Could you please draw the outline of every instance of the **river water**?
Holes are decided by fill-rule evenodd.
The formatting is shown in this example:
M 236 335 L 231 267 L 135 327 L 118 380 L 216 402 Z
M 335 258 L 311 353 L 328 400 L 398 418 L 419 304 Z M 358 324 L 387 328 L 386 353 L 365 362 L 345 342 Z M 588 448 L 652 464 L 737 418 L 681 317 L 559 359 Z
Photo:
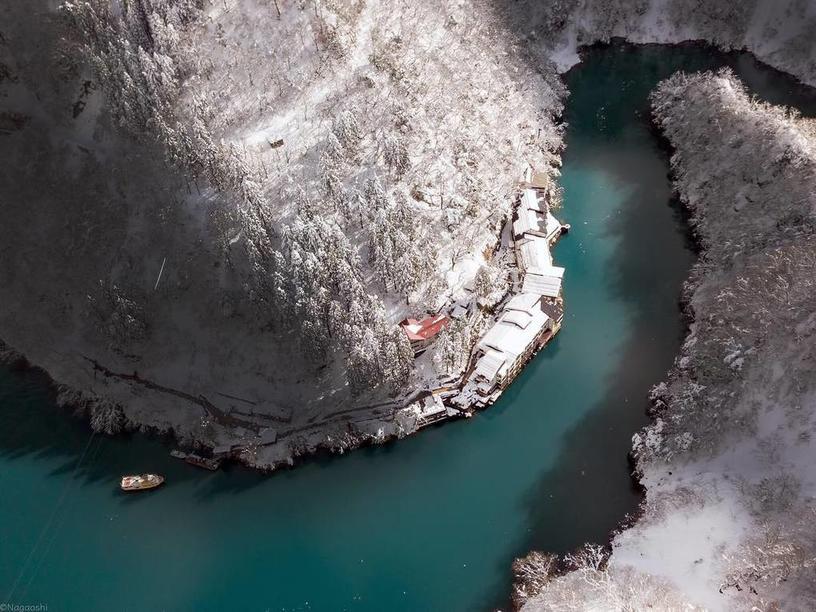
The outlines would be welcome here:
M 569 124 L 563 172 L 564 207 L 559 216 L 573 228 L 554 250 L 557 264 L 565 266 L 566 321 L 561 333 L 531 364 L 496 406 L 472 419 L 446 424 L 395 444 L 308 462 L 294 470 L 266 476 L 234 466 L 211 474 L 170 458 L 166 443 L 141 436 L 108 439 L 91 435 L 87 425 L 60 412 L 41 373 L 0 370 L 0 601 L 48 605 L 49 610 L 183 609 L 194 610 L 477 610 L 506 605 L 512 559 L 534 548 L 564 553 L 585 541 L 601 541 L 640 500 L 631 483 L 627 458 L 632 433 L 645 424 L 646 394 L 670 366 L 683 332 L 677 303 L 681 285 L 694 258 L 679 209 L 671 200 L 667 159 L 649 125 L 647 94 L 659 80 L 676 71 L 731 65 L 763 98 L 816 109 L 816 103 L 789 79 L 739 54 L 726 55 L 701 47 L 615 47 L 594 47 L 565 78 L 572 93 L 565 118 Z M 152 470 L 168 476 L 163 490 L 127 497 L 116 488 L 120 474 Z

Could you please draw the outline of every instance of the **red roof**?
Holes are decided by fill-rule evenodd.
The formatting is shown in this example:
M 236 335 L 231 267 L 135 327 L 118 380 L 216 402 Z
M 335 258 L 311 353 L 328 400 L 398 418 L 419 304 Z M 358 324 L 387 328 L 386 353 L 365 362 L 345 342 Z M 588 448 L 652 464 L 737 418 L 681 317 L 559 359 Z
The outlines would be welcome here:
M 413 342 L 427 340 L 433 337 L 448 325 L 450 321 L 448 316 L 444 314 L 440 314 L 435 316 L 428 316 L 420 320 L 412 319 L 406 319 L 400 323 L 409 340 Z

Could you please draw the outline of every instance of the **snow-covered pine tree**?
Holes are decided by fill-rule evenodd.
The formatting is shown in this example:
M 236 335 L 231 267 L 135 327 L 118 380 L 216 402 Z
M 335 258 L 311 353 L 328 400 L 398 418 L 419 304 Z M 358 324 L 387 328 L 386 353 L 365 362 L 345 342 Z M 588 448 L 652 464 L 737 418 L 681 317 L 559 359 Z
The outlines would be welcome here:
M 363 134 L 359 122 L 357 113 L 352 110 L 346 110 L 341 112 L 335 121 L 333 128 L 334 135 L 342 146 L 345 153 L 345 160 L 348 161 L 356 160 L 360 152 L 360 146 L 363 139 Z
M 438 336 L 433 348 L 433 360 L 438 370 L 448 375 L 452 370 L 452 362 L 451 355 L 455 352 L 456 348 L 448 329 L 444 329 Z
M 364 202 L 364 207 L 367 213 L 371 216 L 375 215 L 378 211 L 383 210 L 389 207 L 390 203 L 388 196 L 381 182 L 376 176 L 365 181 L 362 193 Z
M 487 262 L 480 267 L 474 279 L 474 290 L 480 303 L 489 308 L 493 308 L 504 295 L 508 288 L 508 281 L 507 276 L 502 268 L 491 263 Z
M 342 181 L 340 175 L 343 163 L 343 153 L 342 146 L 334 133 L 330 133 L 326 141 L 320 160 L 320 166 L 322 181 L 327 197 L 335 200 L 342 195 L 343 187 Z
M 382 147 L 384 160 L 389 169 L 394 173 L 397 178 L 401 178 L 410 169 L 410 160 L 407 145 L 403 136 L 398 134 L 387 134 L 384 139 Z

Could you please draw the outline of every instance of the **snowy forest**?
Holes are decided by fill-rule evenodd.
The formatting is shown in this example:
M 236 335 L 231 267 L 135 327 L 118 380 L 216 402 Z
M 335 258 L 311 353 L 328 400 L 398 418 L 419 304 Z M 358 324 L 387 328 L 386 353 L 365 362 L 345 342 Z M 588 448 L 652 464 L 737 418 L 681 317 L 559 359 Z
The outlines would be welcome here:
M 34 163 L 5 169 L 2 189 L 16 201 L 41 202 L 39 209 L 20 205 L 3 229 L 7 298 L 2 338 L 69 387 L 121 405 L 131 423 L 190 431 L 201 408 L 169 411 L 138 399 L 112 375 L 100 382 L 89 373 L 87 356 L 114 372 L 166 373 L 161 385 L 211 396 L 229 386 L 245 389 L 276 420 L 320 419 L 337 406 L 372 405 L 421 386 L 426 373 L 416 373 L 411 350 L 396 324 L 404 317 L 436 312 L 474 290 L 483 304 L 502 296 L 508 262 L 491 259 L 522 174 L 531 167 L 553 180 L 557 177 L 562 139 L 561 113 L 566 92 L 558 73 L 576 61 L 578 45 L 621 35 L 636 41 L 705 37 L 725 47 L 745 45 L 798 75 L 808 71 L 807 10 L 792 0 L 780 14 L 771 14 L 761 2 L 728 7 L 676 1 L 662 8 L 645 2 L 517 3 L 505 8 L 491 1 L 380 5 L 362 0 L 297 2 L 182 0 L 70 0 L 32 12 L 25 1 L 4 3 L 1 54 L 9 152 Z M 468 329 L 455 325 L 443 335 L 434 360 L 441 375 L 460 368 L 482 324 L 477 316 Z M 763 49 L 770 28 L 786 36 L 786 45 Z M 39 242 L 20 243 L 20 226 L 39 229 Z M 17 313 L 31 310 L 38 315 L 22 320 Z M 329 392 L 309 390 L 308 379 Z
M 263 316 L 281 333 L 293 332 L 304 354 L 318 365 L 339 349 L 354 393 L 382 385 L 393 391 L 402 388 L 411 371 L 413 355 L 394 323 L 394 313 L 421 312 L 437 307 L 448 289 L 447 272 L 472 274 L 483 264 L 460 260 L 491 244 L 507 210 L 514 180 L 529 162 L 546 167 L 559 145 L 559 131 L 541 120 L 558 112 L 556 79 L 537 90 L 553 89 L 550 98 L 525 100 L 510 113 L 510 92 L 529 85 L 495 70 L 499 54 L 486 49 L 463 70 L 461 35 L 493 37 L 485 26 L 456 22 L 473 16 L 439 13 L 429 7 L 413 8 L 411 19 L 375 14 L 363 3 L 314 3 L 280 12 L 265 4 L 239 3 L 225 7 L 190 1 L 125 3 L 117 13 L 105 2 L 66 2 L 62 9 L 69 54 L 91 68 L 106 101 L 111 123 L 133 138 L 155 138 L 171 164 L 195 183 L 196 191 L 212 190 L 224 208 L 211 210 L 213 232 L 230 266 Z M 463 86 L 433 84 L 456 65 Z M 274 31 L 280 43 L 259 45 L 256 37 Z M 464 111 L 455 118 L 445 111 L 453 104 Z M 291 49 L 293 38 L 304 43 L 296 55 Z M 519 127 L 502 134 L 497 130 L 512 125 Z M 481 104 L 470 104 L 470 97 L 481 97 Z M 421 24 L 425 33 L 411 30 Z
M 507 292 L 509 260 L 493 256 L 523 173 L 532 167 L 549 179 L 557 176 L 562 133 L 558 120 L 565 91 L 553 64 L 533 68 L 488 1 L 447 5 L 403 3 L 385 10 L 376 3 L 350 0 L 302 2 L 171 0 L 70 0 L 34 12 L 21 0 L 4 4 L 0 59 L 9 130 L 3 138 L 13 159 L 30 161 L 4 167 L 0 186 L 8 204 L 0 235 L 4 261 L 0 275 L 7 296 L 0 306 L 0 338 L 62 384 L 61 399 L 106 432 L 135 427 L 172 431 L 187 443 L 238 440 L 247 448 L 258 442 L 247 432 L 269 427 L 281 437 L 245 460 L 271 466 L 326 444 L 340 450 L 412 428 L 393 419 L 404 398 L 463 368 L 484 324 L 483 313 Z M 461 300 L 477 300 L 482 308 L 444 331 L 422 369 L 398 322 L 447 309 Z

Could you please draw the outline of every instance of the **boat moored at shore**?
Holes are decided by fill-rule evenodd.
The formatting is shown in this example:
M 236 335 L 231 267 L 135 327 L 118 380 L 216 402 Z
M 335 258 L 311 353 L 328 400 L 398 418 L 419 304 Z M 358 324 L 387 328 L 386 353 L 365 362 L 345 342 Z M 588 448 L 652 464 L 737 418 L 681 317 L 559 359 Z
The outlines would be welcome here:
M 206 457 L 193 453 L 189 453 L 179 450 L 174 450 L 169 454 L 174 457 L 182 460 L 191 465 L 212 471 L 216 471 L 221 467 L 222 457 Z

